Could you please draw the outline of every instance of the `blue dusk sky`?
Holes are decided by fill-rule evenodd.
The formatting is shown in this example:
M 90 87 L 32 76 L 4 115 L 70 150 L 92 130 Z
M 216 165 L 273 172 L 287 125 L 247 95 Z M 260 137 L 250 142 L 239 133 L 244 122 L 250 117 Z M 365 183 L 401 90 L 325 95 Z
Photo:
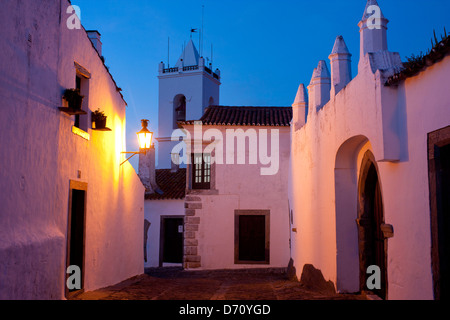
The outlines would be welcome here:
M 211 44 L 213 48 L 213 69 L 220 68 L 222 80 L 219 104 L 237 106 L 289 106 L 293 103 L 299 83 L 309 84 L 313 70 L 320 60 L 326 60 L 329 67 L 328 57 L 333 47 L 336 36 L 342 35 L 352 55 L 353 77 L 356 73 L 359 56 L 359 29 L 357 25 L 361 19 L 367 0 L 321 0 L 317 1 L 289 0 L 143 0 L 136 1 L 122 0 L 72 0 L 72 4 L 80 6 L 81 12 L 81 21 L 86 30 L 97 30 L 102 34 L 103 52 L 106 62 L 119 87 L 123 89 L 124 98 L 128 104 L 127 115 L 127 150 L 137 150 L 136 132 L 140 130 L 140 119 L 149 119 L 151 130 L 157 134 L 158 122 L 158 64 L 162 61 L 173 66 L 179 58 L 184 43 L 189 41 L 191 28 L 202 28 L 202 5 L 204 10 L 203 56 L 211 59 Z M 378 0 L 384 16 L 391 21 L 388 25 L 388 45 L 390 51 L 399 52 L 403 60 L 412 55 L 427 51 L 430 47 L 434 28 L 439 39 L 445 28 L 450 32 L 450 0 Z M 194 43 L 199 50 L 199 34 L 193 34 Z M 168 38 L 170 38 L 170 58 L 168 58 Z M 137 158 L 132 163 L 137 169 Z

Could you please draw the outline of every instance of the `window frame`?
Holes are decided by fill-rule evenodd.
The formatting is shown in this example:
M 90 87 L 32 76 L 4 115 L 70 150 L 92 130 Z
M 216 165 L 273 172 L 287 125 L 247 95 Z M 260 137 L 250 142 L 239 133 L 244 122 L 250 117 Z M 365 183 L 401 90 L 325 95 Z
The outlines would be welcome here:
M 76 62 L 74 62 L 75 72 L 75 88 L 80 89 L 80 94 L 84 96 L 84 97 L 81 109 L 88 113 L 84 115 L 75 115 L 74 124 L 73 126 L 87 133 L 91 127 L 90 123 L 91 125 L 90 119 L 91 120 L 89 108 L 89 99 L 90 83 L 91 75 L 89 71 L 82 66 Z
M 211 154 L 205 153 L 191 153 L 191 188 L 194 190 L 210 190 L 211 188 L 212 173 L 211 158 Z M 199 169 L 197 166 L 196 159 L 202 159 Z M 209 161 L 204 161 L 206 157 Z M 200 181 L 196 181 L 198 177 Z M 200 173 L 200 175 L 197 174 Z

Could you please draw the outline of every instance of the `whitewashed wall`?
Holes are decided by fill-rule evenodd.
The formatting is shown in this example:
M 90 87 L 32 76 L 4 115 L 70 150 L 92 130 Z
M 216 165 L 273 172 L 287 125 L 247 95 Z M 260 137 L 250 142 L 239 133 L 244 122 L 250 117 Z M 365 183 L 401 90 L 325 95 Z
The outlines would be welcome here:
M 143 265 L 146 267 L 159 267 L 160 249 L 160 238 L 161 216 L 180 216 L 180 218 L 184 217 L 184 200 L 145 200 L 145 219 L 151 223 L 147 233 L 148 237 L 147 242 L 147 262 Z
M 368 60 L 363 62 L 357 77 L 321 110 L 308 119 L 308 123 L 301 129 L 292 133 L 291 183 L 290 202 L 294 212 L 294 226 L 299 232 L 292 233 L 293 257 L 299 277 L 305 264 L 312 264 L 322 271 L 326 280 L 332 280 L 341 292 L 354 292 L 359 290 L 359 266 L 356 222 L 357 214 L 357 179 L 359 175 L 359 166 L 366 150 L 371 150 L 377 161 L 383 198 L 385 222 L 394 226 L 394 237 L 387 241 L 388 299 L 433 299 L 431 265 L 431 246 L 427 151 L 427 133 L 448 126 L 450 122 L 450 96 L 446 94 L 450 67 L 450 56 L 415 77 L 408 79 L 397 87 L 385 87 L 382 75 L 379 71 L 373 73 Z
M 2 152 L 0 159 L 0 299 L 64 299 L 66 251 L 70 179 L 88 183 L 86 221 L 85 274 L 85 290 L 92 290 L 116 283 L 143 272 L 143 211 L 144 189 L 130 163 L 118 166 L 123 158 L 119 153 L 125 150 L 125 121 L 126 105 L 83 29 L 70 31 L 66 25 L 66 9 L 70 4 L 67 0 L 25 1 L 6 0 L 2 2 L 0 29 L 1 46 L 0 57 L 0 144 Z M 75 60 L 92 74 L 90 81 L 89 107 L 92 111 L 101 108 L 108 116 L 108 125 L 113 132 L 95 132 L 89 129 L 90 141 L 72 133 L 74 118 L 61 113 L 59 109 L 64 88 L 75 88 Z
M 229 269 L 252 268 L 287 267 L 290 259 L 289 246 L 289 213 L 287 191 L 288 193 L 288 182 L 290 147 L 290 132 L 288 127 L 254 127 L 232 126 L 203 126 L 203 132 L 209 129 L 219 129 L 224 138 L 223 142 L 224 152 L 224 164 L 216 164 L 212 172 L 214 182 L 212 194 L 209 195 L 201 192 L 191 191 L 192 196 L 201 198 L 202 209 L 196 210 L 195 216 L 200 218 L 199 230 L 195 233 L 198 240 L 198 254 L 201 258 L 201 269 Z M 259 130 L 267 130 L 269 140 L 271 130 L 279 130 L 279 171 L 274 175 L 261 176 L 261 167 L 269 167 L 260 163 L 258 157 L 258 164 L 254 165 L 249 164 L 248 156 L 249 150 L 247 146 L 245 164 L 226 164 L 226 129 L 241 130 L 255 129 L 259 136 Z M 234 260 L 235 236 L 235 210 L 270 210 L 270 264 L 235 264 Z M 192 126 L 184 126 L 192 133 Z M 271 150 L 270 141 L 267 150 Z

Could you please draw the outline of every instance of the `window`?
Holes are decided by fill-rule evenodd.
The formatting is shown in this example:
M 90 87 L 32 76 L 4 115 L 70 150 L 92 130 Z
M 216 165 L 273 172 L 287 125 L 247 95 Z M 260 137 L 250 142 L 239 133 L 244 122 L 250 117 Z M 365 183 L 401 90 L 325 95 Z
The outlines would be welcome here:
M 80 78 L 77 74 L 76 79 L 76 90 L 77 88 L 80 92 L 81 94 L 81 76 Z M 80 128 L 80 115 L 75 115 L 75 122 L 74 126 L 78 128 Z
M 75 62 L 74 64 L 76 69 L 75 88 L 79 89 L 80 93 L 83 97 L 82 105 L 81 109 L 88 113 L 81 115 L 75 115 L 74 127 L 78 128 L 86 132 L 87 132 L 90 127 L 89 117 L 90 117 L 88 110 L 89 110 L 89 79 L 91 78 L 91 74 L 82 66 Z
M 192 189 L 210 189 L 211 185 L 211 154 L 192 154 Z

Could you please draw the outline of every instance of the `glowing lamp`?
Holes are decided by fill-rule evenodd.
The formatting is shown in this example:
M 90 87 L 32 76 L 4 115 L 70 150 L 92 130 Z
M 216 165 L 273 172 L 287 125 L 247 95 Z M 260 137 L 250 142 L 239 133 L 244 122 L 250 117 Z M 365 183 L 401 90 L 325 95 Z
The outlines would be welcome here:
M 153 133 L 148 130 L 148 124 L 149 120 L 141 120 L 142 128 L 138 133 L 137 131 L 138 140 L 140 151 L 132 152 L 122 152 L 122 154 L 132 154 L 130 157 L 120 164 L 121 165 L 122 165 L 130 159 L 137 154 L 146 154 L 147 152 L 151 147 L 152 143 Z
M 147 150 L 151 148 L 153 133 L 151 132 L 147 129 L 149 120 L 141 120 L 142 125 L 142 129 L 138 132 L 137 132 L 140 150 Z

